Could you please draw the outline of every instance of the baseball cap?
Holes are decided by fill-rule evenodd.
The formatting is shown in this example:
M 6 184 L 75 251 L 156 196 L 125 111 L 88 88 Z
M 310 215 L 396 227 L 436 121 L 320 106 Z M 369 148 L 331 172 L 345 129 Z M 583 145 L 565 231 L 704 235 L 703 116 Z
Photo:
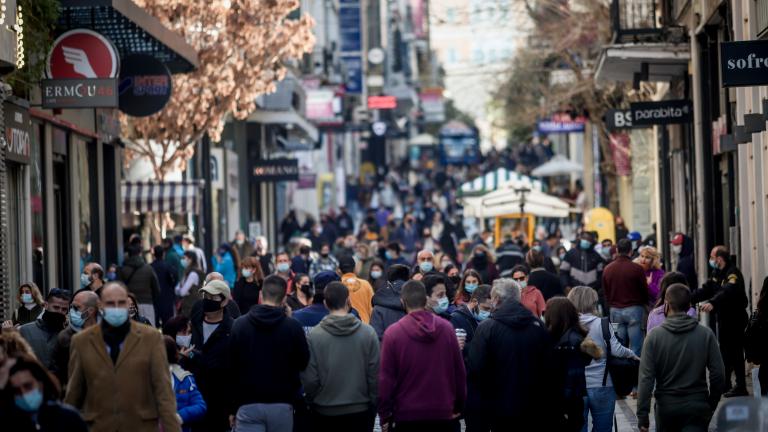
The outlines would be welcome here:
M 326 286 L 331 282 L 337 281 L 341 281 L 340 277 L 337 273 L 330 271 L 324 271 L 317 274 L 314 279 L 314 285 L 317 292 L 323 291 Z
M 682 245 L 684 242 L 684 238 L 683 234 L 679 233 L 678 233 L 672 238 L 671 243 L 671 244 L 676 246 L 678 245 Z
M 207 293 L 211 295 L 222 295 L 226 298 L 231 298 L 231 292 L 229 287 L 226 282 L 219 280 L 211 280 L 198 291 Z

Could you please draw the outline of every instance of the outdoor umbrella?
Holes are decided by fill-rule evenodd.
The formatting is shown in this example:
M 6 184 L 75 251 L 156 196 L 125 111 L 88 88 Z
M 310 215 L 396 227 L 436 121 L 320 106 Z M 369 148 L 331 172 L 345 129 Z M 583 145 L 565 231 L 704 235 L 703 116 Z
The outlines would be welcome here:
M 545 177 L 563 175 L 567 175 L 579 172 L 583 172 L 583 166 L 580 164 L 569 159 L 562 155 L 556 155 L 549 161 L 534 169 L 530 174 L 537 177 Z

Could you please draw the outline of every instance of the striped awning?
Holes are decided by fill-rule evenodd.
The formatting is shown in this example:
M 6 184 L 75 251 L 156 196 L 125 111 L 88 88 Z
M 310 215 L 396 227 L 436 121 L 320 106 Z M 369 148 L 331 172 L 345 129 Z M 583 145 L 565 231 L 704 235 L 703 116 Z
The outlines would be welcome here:
M 165 182 L 141 181 L 122 181 L 121 187 L 123 206 L 123 213 L 128 214 L 136 212 L 142 213 L 149 212 L 198 213 L 201 199 L 201 194 L 204 184 L 202 180 L 193 180 L 189 181 Z

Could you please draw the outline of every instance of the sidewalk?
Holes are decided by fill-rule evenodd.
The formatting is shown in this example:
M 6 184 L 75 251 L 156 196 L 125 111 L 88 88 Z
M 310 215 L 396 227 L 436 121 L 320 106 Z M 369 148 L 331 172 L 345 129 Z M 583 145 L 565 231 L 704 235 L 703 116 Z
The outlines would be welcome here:
M 634 432 L 638 431 L 636 414 L 637 408 L 637 400 L 630 398 L 617 401 L 615 412 L 618 428 L 614 432 Z M 655 431 L 655 423 L 652 408 L 650 419 L 650 431 Z M 710 431 L 716 431 L 716 420 L 714 415 L 709 428 Z

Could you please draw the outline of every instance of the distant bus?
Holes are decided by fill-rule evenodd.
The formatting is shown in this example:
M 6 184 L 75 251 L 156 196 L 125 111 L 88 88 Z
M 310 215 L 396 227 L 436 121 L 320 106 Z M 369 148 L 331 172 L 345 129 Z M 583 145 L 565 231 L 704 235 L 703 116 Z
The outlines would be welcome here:
M 453 121 L 447 124 L 441 128 L 439 133 L 438 152 L 440 163 L 444 165 L 476 164 L 480 162 L 480 148 L 479 135 L 476 129 L 471 128 L 460 122 Z

